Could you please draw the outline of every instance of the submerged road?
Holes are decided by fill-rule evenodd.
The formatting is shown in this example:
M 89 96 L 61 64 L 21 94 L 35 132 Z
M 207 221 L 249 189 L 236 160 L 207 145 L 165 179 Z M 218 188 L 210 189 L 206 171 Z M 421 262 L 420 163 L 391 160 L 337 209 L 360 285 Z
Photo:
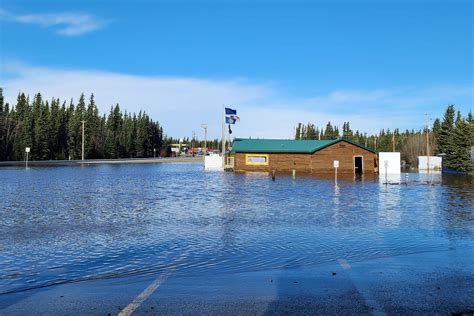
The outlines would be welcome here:
M 474 312 L 474 183 L 473 178 L 444 175 L 410 174 L 410 185 L 387 185 L 373 178 L 341 179 L 338 186 L 326 178 L 279 176 L 274 182 L 267 175 L 215 172 L 205 172 L 201 163 L 181 163 L 98 165 L 93 167 L 31 168 L 0 168 L 0 315 L 255 315 L 318 314 L 385 315 L 415 314 L 468 315 Z
M 204 275 L 191 277 L 180 275 L 179 262 L 158 275 L 149 275 L 74 283 L 61 285 L 11 294 L 0 295 L 0 315 L 24 315 L 33 313 L 37 315 L 193 315 L 232 315 L 341 314 L 384 315 L 399 314 L 425 314 L 472 315 L 474 311 L 474 282 L 472 249 L 460 249 L 381 258 L 360 262 L 341 258 L 335 262 L 311 267 L 260 271 L 232 274 Z
M 37 166 L 75 166 L 86 165 L 109 164 L 136 164 L 159 163 L 200 162 L 204 163 L 204 159 L 201 155 L 201 157 L 170 157 L 148 158 L 134 158 L 112 159 L 99 159 L 77 160 L 58 160 L 36 161 L 28 161 L 28 167 Z M 25 166 L 25 161 L 0 161 L 0 167 L 5 166 Z

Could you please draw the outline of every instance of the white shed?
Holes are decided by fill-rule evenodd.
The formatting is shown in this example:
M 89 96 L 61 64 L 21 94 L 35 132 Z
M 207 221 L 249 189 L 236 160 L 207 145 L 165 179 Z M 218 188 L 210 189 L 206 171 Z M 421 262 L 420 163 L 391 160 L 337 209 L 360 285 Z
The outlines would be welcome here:
M 401 163 L 400 152 L 379 152 L 379 174 L 400 174 L 401 172 Z
M 418 156 L 418 169 L 420 170 L 427 171 L 425 170 L 441 171 L 442 169 L 442 157 L 434 156 Z
M 216 171 L 223 171 L 224 169 L 224 157 L 217 154 L 212 154 L 208 156 L 205 156 L 205 170 Z

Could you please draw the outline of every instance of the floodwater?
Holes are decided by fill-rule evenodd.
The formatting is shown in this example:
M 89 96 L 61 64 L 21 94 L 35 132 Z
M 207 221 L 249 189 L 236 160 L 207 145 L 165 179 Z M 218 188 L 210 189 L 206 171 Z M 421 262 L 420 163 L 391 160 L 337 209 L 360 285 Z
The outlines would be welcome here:
M 184 276 L 227 274 L 275 269 L 311 268 L 342 258 L 355 262 L 379 258 L 428 252 L 442 252 L 451 249 L 474 249 L 474 180 L 470 177 L 410 174 L 408 186 L 392 178 L 387 185 L 384 178 L 339 179 L 337 187 L 331 177 L 298 177 L 295 181 L 290 176 L 278 175 L 275 182 L 266 174 L 244 174 L 204 172 L 201 164 L 169 164 L 103 165 L 80 167 L 29 168 L 0 168 L 0 295 L 65 283 L 148 274 L 157 274 L 172 267 L 177 275 Z

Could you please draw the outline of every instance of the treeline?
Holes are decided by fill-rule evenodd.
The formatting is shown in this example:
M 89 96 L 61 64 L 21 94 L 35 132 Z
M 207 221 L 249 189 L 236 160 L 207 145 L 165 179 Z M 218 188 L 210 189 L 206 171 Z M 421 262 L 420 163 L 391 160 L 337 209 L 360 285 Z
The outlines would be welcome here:
M 346 138 L 358 144 L 375 150 L 384 152 L 397 151 L 401 152 L 401 159 L 410 164 L 415 165 L 417 161 L 417 157 L 423 155 L 444 154 L 444 166 L 454 170 L 465 172 L 471 170 L 472 166 L 470 158 L 470 146 L 474 146 L 474 122 L 472 113 L 468 113 L 467 117 L 463 117 L 459 111 L 456 113 L 453 105 L 449 105 L 447 109 L 442 122 L 438 118 L 434 120 L 432 126 L 427 129 L 401 131 L 398 129 L 393 130 L 387 129 L 382 129 L 378 134 L 372 135 L 357 130 L 353 131 L 350 126 L 350 122 L 344 122 L 341 131 L 338 126 L 334 126 L 329 121 L 324 128 L 319 128 L 312 123 L 304 124 L 299 123 L 295 131 L 295 139 L 335 139 L 341 137 Z
M 36 94 L 31 102 L 23 92 L 18 95 L 16 103 L 12 106 L 4 102 L 3 91 L 0 87 L 0 160 L 23 160 L 25 155 L 25 147 L 31 147 L 30 158 L 34 160 L 46 160 L 81 159 L 82 153 L 82 121 L 84 121 L 84 155 L 86 159 L 117 158 L 153 157 L 155 148 L 157 155 L 161 151 L 163 143 L 163 131 L 158 122 L 154 122 L 146 113 L 141 112 L 137 115 L 133 113 L 122 112 L 118 103 L 112 107 L 108 115 L 100 115 L 92 93 L 87 102 L 83 93 L 76 104 L 71 100 L 69 104 L 54 97 L 50 102 L 44 99 L 40 93 Z

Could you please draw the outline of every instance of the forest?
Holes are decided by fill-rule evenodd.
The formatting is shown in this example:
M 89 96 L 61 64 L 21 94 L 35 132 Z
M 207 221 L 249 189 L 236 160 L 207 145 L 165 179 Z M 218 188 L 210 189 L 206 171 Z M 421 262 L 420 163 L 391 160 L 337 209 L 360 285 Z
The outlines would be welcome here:
M 446 111 L 442 120 L 436 118 L 431 125 L 419 130 L 409 130 L 401 131 L 398 129 L 393 130 L 387 129 L 381 129 L 379 134 L 371 135 L 357 130 L 353 131 L 350 126 L 350 122 L 344 122 L 341 131 L 338 126 L 334 126 L 329 121 L 324 128 L 320 128 L 311 123 L 305 125 L 301 123 L 298 124 L 295 131 L 295 139 L 334 139 L 343 137 L 375 151 L 386 152 L 394 151 L 401 152 L 401 159 L 410 165 L 416 166 L 418 156 L 428 155 L 436 155 L 441 154 L 443 157 L 443 165 L 452 170 L 463 172 L 468 172 L 473 170 L 470 154 L 470 149 L 474 144 L 474 119 L 471 111 L 467 116 L 463 117 L 460 112 L 455 110 L 454 105 L 448 105 Z
M 164 135 L 163 130 L 159 123 L 152 120 L 145 112 L 131 113 L 121 110 L 119 104 L 112 106 L 108 114 L 100 114 L 92 93 L 88 99 L 82 93 L 76 104 L 72 99 L 68 102 L 54 98 L 49 101 L 44 99 L 39 92 L 30 100 L 29 96 L 19 92 L 15 105 L 11 106 L 4 101 L 2 88 L 0 88 L 0 161 L 25 160 L 25 147 L 31 147 L 30 160 L 77 160 L 82 158 L 82 128 L 84 120 L 84 159 L 138 158 L 170 155 L 169 144 L 178 143 L 178 139 Z M 473 171 L 470 156 L 470 147 L 474 145 L 474 120 L 471 112 L 465 117 L 450 104 L 442 119 L 436 118 L 432 124 L 418 130 L 381 129 L 379 133 L 371 135 L 357 130 L 353 131 L 350 126 L 350 122 L 343 122 L 342 130 L 328 122 L 322 129 L 311 123 L 305 124 L 299 123 L 295 131 L 295 139 L 334 139 L 343 137 L 376 151 L 400 151 L 403 162 L 416 167 L 417 156 L 443 154 L 444 166 L 450 169 L 463 172 Z M 204 147 L 204 141 L 194 137 L 181 140 L 187 145 L 193 147 Z M 213 149 L 219 148 L 220 139 L 209 139 L 206 147 Z
M 37 93 L 31 101 L 24 93 L 19 93 L 15 105 L 11 106 L 4 102 L 3 91 L 0 87 L 0 160 L 25 160 L 25 147 L 31 147 L 30 160 L 76 160 L 82 158 L 82 126 L 84 121 L 84 159 L 119 158 L 153 157 L 155 149 L 157 154 L 162 150 L 163 142 L 163 130 L 159 123 L 153 121 L 145 112 L 129 113 L 121 111 L 119 104 L 112 106 L 108 115 L 101 115 L 95 102 L 93 93 L 86 102 L 84 94 L 79 97 L 76 105 L 71 98 L 70 103 L 54 98 L 50 101 L 44 100 L 41 94 Z

